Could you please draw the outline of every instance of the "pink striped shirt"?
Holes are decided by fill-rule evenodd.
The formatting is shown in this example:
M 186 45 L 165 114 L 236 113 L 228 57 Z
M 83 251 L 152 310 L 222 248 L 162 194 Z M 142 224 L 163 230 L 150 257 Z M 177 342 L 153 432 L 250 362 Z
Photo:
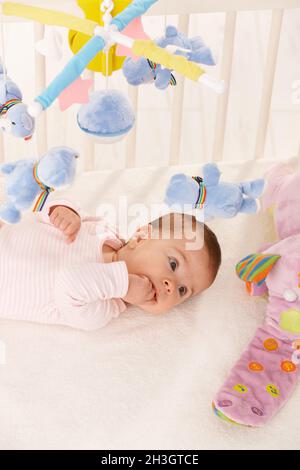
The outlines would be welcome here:
M 125 262 L 103 263 L 102 247 L 105 243 L 118 250 L 124 243 L 115 230 L 106 223 L 103 218 L 84 216 L 78 207 L 65 200 L 54 200 L 48 203 L 40 214 L 33 214 L 16 225 L 4 225 L 0 230 L 0 296 L 1 318 L 32 321 L 43 323 L 65 325 L 85 330 L 94 330 L 102 327 L 126 309 L 126 304 L 120 299 L 126 295 L 128 288 L 128 272 Z M 48 213 L 51 205 L 65 205 L 74 209 L 81 215 L 82 225 L 75 241 L 69 245 L 65 243 L 65 236 L 49 222 Z

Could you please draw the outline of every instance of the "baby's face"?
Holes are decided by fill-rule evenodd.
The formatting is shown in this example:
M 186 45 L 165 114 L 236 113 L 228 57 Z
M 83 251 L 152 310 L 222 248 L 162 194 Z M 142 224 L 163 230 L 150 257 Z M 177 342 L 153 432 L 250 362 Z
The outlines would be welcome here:
M 187 249 L 187 239 L 169 239 L 165 240 L 151 239 L 144 239 L 137 241 L 133 241 L 129 244 L 126 262 L 129 273 L 133 274 L 146 276 L 152 283 L 155 291 L 154 298 L 138 306 L 144 310 L 154 314 L 165 313 L 175 306 L 180 304 L 189 298 L 201 292 L 209 287 L 212 280 L 211 269 L 209 265 L 209 256 L 206 247 L 194 250 Z

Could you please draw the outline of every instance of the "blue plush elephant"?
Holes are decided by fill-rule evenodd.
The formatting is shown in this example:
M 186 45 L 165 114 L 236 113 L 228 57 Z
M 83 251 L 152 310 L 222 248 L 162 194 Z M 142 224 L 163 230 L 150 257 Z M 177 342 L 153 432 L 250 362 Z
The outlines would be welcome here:
M 245 213 L 249 214 L 257 212 L 259 207 L 258 202 L 255 200 L 260 197 L 264 189 L 265 183 L 264 178 L 238 184 L 224 182 L 220 182 L 220 172 L 216 164 L 206 164 L 203 168 L 203 179 L 198 177 L 193 178 L 184 174 L 177 174 L 172 177 L 166 191 L 165 202 L 168 206 L 176 206 L 181 208 L 189 206 L 198 207 L 199 199 L 199 194 L 202 194 L 202 205 L 204 209 L 204 220 L 207 221 L 214 218 L 230 218 L 235 216 L 239 213 Z
M 186 57 L 190 61 L 207 65 L 211 66 L 216 65 L 211 50 L 204 42 L 200 36 L 189 38 L 179 32 L 176 27 L 172 26 L 167 26 L 165 36 L 157 40 L 156 43 L 159 47 L 165 48 L 170 45 L 179 47 L 188 51 L 183 51 L 179 49 L 175 52 L 176 55 L 180 55 Z
M 149 84 L 154 83 L 156 87 L 161 90 L 165 89 L 170 85 L 176 85 L 176 80 L 170 69 L 164 68 L 159 64 L 156 64 L 145 58 L 140 58 L 137 60 L 128 57 L 123 64 L 123 73 L 129 84 L 136 86 L 143 84 Z M 159 47 L 175 46 L 182 49 L 175 50 L 175 54 L 183 56 L 187 58 L 187 60 L 208 65 L 215 65 L 211 50 L 206 46 L 201 37 L 188 38 L 179 32 L 175 26 L 167 26 L 165 36 L 157 40 L 156 43 Z
M 21 218 L 21 212 L 30 208 L 37 198 L 34 208 L 35 211 L 41 211 L 50 192 L 58 188 L 61 188 L 72 183 L 75 177 L 76 167 L 77 152 L 67 147 L 58 147 L 51 150 L 38 161 L 25 159 L 10 163 L 0 165 L 0 170 L 5 176 L 5 184 L 6 202 L 0 206 L 0 218 L 5 222 L 12 224 L 18 223 Z
M 6 74 L 2 65 L 0 63 L 0 128 L 4 131 L 10 133 L 16 137 L 23 138 L 28 141 L 32 137 L 35 127 L 35 123 L 34 118 L 30 116 L 27 110 L 27 106 L 22 101 L 22 94 L 19 88 Z

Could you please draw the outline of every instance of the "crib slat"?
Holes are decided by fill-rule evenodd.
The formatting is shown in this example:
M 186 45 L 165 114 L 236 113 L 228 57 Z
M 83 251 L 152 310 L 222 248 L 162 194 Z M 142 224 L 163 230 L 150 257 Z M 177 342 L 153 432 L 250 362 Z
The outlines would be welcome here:
M 84 156 L 83 154 L 84 162 L 84 171 L 91 171 L 95 170 L 95 143 L 91 137 L 87 134 L 85 132 L 84 139 Z M 95 77 L 95 73 L 89 70 L 87 68 L 84 73 L 84 78 L 93 80 L 93 84 L 90 89 L 90 93 L 94 90 L 95 84 L 94 85 Z
M 136 153 L 137 131 L 137 124 L 138 102 L 138 87 L 129 85 L 128 90 L 129 100 L 133 108 L 135 114 L 136 120 L 135 126 L 130 132 L 127 138 L 126 150 L 125 165 L 126 168 L 131 168 L 135 166 L 136 162 Z
M 184 93 L 185 79 L 182 77 L 177 75 L 176 77 L 177 85 L 174 90 L 173 102 L 171 112 L 172 117 L 171 126 L 170 148 L 169 163 L 171 165 L 175 165 L 179 164 L 180 160 L 181 141 L 182 133 L 183 106 L 184 102 Z M 189 14 L 179 16 L 178 26 L 178 30 L 182 33 L 188 36 L 190 18 Z
M 36 51 L 35 54 L 35 81 L 36 95 L 39 95 L 46 87 L 46 57 Z M 45 112 L 37 119 L 36 124 L 35 137 L 37 140 L 37 148 L 38 156 L 43 155 L 47 150 L 47 113 Z M 43 39 L 45 31 L 45 26 L 36 22 L 34 25 L 34 31 L 35 43 Z
M 224 80 L 226 84 L 226 91 L 218 97 L 216 116 L 212 157 L 213 161 L 217 161 L 221 160 L 223 156 L 224 144 L 228 106 L 228 102 L 230 89 L 231 73 L 232 67 L 236 26 L 237 12 L 230 12 L 226 14 L 225 20 L 224 41 L 222 55 L 221 72 L 221 76 L 220 78 Z
M 282 24 L 284 10 L 273 10 L 272 13 L 271 27 L 270 29 L 265 68 L 263 82 L 262 92 L 259 115 L 257 132 L 256 136 L 255 153 L 255 158 L 263 158 L 264 156 L 266 140 L 270 115 L 270 111 L 276 67 Z
M 84 147 L 84 171 L 93 171 L 95 168 L 95 144 L 92 140 L 88 135 L 85 135 L 84 140 L 85 138 Z

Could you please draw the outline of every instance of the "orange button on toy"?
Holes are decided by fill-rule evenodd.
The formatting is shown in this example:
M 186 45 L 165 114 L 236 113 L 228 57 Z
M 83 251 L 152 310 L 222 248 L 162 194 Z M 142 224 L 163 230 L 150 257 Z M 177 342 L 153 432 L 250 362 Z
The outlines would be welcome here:
M 248 365 L 248 366 L 251 371 L 258 372 L 263 371 L 264 369 L 263 365 L 257 362 L 250 362 Z
M 293 362 L 286 360 L 281 363 L 281 369 L 285 372 L 293 372 L 295 371 L 297 367 L 296 366 Z
M 292 345 L 294 349 L 300 349 L 300 339 L 298 339 L 294 341 Z
M 269 338 L 265 340 L 263 344 L 264 344 L 265 349 L 269 351 L 274 351 L 278 349 L 278 345 L 277 341 L 273 338 Z

